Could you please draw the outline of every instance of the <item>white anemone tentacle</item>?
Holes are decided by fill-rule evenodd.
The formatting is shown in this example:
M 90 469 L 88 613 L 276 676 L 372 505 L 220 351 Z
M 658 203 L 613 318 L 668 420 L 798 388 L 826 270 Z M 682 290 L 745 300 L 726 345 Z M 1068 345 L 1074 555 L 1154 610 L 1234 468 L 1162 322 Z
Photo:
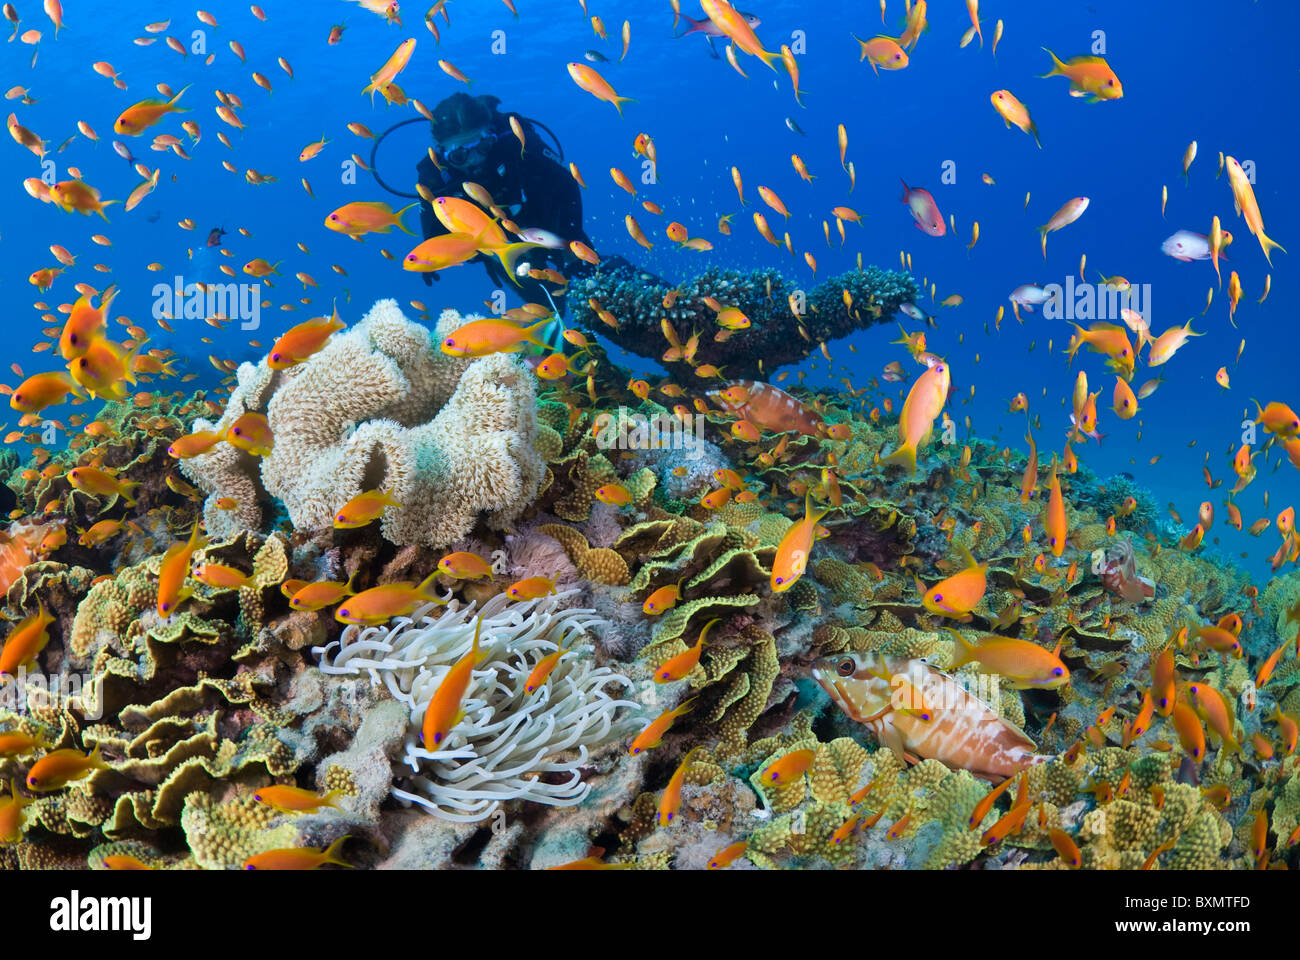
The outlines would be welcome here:
M 339 640 L 313 649 L 323 673 L 339 675 L 367 675 L 411 711 L 394 798 L 452 822 L 473 823 L 490 818 L 506 801 L 521 800 L 560 806 L 581 804 L 592 786 L 581 778 L 592 749 L 635 731 L 640 704 L 617 697 L 617 691 L 632 687 L 630 679 L 606 667 L 595 667 L 583 638 L 609 626 L 589 608 L 563 608 L 560 604 L 577 596 L 576 590 L 518 603 L 502 592 L 480 605 L 451 600 L 444 606 L 429 604 L 379 627 L 347 626 Z M 461 703 L 462 716 L 437 750 L 427 750 L 420 741 L 424 713 L 449 672 L 470 650 L 478 628 L 481 660 L 471 671 Z M 541 688 L 528 694 L 524 687 L 537 661 L 561 648 L 565 650 Z M 568 774 L 562 783 L 541 782 L 542 774 Z

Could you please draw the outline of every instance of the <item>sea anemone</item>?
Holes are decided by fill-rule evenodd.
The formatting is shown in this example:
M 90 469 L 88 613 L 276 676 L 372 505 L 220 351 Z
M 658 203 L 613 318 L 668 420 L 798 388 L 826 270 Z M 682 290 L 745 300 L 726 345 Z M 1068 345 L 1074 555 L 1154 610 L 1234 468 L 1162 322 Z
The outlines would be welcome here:
M 386 626 L 346 629 L 339 641 L 313 650 L 326 674 L 356 675 L 364 670 L 411 710 L 403 760 L 414 774 L 404 776 L 405 789 L 394 788 L 393 794 L 404 802 L 420 804 L 437 817 L 456 822 L 478 822 L 491 816 L 504 802 L 520 799 L 557 806 L 579 805 L 590 789 L 581 772 L 591 749 L 631 732 L 630 714 L 639 704 L 610 695 L 606 686 L 631 687 L 630 679 L 605 667 L 595 667 L 579 639 L 606 626 L 590 609 L 559 607 L 578 592 L 569 591 L 525 603 L 514 603 L 503 593 L 487 601 L 479 610 L 453 602 L 438 617 L 430 617 L 431 605 Z M 479 622 L 483 662 L 474 669 L 462 701 L 465 717 L 453 728 L 441 750 L 425 750 L 418 742 L 424 712 L 448 671 L 470 648 Z M 529 694 L 524 685 L 539 659 L 562 647 L 566 651 L 542 687 Z M 554 774 L 568 775 L 556 783 Z

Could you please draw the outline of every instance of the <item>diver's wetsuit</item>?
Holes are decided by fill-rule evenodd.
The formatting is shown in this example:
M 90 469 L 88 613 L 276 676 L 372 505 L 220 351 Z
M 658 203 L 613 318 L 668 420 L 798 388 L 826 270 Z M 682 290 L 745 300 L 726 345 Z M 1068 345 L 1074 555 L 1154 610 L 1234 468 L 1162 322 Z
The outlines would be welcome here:
M 522 229 L 535 228 L 545 229 L 567 242 L 578 240 L 590 247 L 591 243 L 582 227 L 582 205 L 579 186 L 527 119 L 518 118 L 525 134 L 526 150 L 520 156 L 520 144 L 508 126 L 509 114 L 499 114 L 498 138 L 485 162 L 473 170 L 461 171 L 444 164 L 444 172 L 438 170 L 426 154 L 417 165 L 418 179 L 435 197 L 452 196 L 467 199 L 461 184 L 469 180 L 484 187 L 509 218 Z M 520 258 L 538 269 L 551 266 L 571 277 L 583 274 L 590 267 L 567 251 L 539 248 L 528 251 Z M 426 239 L 448 232 L 436 217 L 429 202 L 422 200 L 420 207 L 423 234 Z M 515 279 L 529 301 L 546 303 L 542 284 L 525 276 Z M 482 260 L 494 282 L 504 288 L 511 285 L 499 260 L 491 256 Z M 435 275 L 424 273 L 425 283 L 432 284 Z M 559 294 L 552 294 L 562 311 L 564 305 Z

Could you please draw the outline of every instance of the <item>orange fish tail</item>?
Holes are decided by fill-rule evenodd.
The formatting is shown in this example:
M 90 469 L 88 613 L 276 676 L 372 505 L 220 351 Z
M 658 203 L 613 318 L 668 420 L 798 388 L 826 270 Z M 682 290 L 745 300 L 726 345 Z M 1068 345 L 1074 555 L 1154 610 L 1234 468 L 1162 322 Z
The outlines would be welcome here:
M 441 605 L 445 605 L 445 601 L 441 600 L 437 593 L 437 586 L 436 582 L 441 573 L 439 570 L 436 570 L 431 574 L 417 586 L 416 591 L 427 599 L 432 601 Z M 348 581 L 349 588 L 356 575 L 355 571 Z
M 880 461 L 880 465 L 894 465 L 903 467 L 910 474 L 915 474 L 917 467 L 917 451 L 914 445 L 903 443 L 891 454 Z
M 1271 267 L 1271 262 L 1270 251 L 1274 248 L 1287 252 L 1283 246 L 1270 238 L 1260 229 L 1258 237 L 1267 261 Z
M 341 866 L 352 867 L 353 865 L 341 859 L 340 851 L 344 842 L 350 838 L 350 835 L 343 835 L 336 840 L 324 851 L 321 863 L 333 863 Z

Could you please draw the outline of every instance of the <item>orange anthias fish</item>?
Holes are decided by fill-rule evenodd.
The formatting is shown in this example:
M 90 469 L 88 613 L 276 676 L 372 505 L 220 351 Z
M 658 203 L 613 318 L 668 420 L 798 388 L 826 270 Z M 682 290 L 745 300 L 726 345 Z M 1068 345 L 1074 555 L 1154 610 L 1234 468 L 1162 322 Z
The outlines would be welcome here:
M 1021 504 L 1027 504 L 1036 491 L 1038 475 L 1038 455 L 1036 446 L 1031 433 L 1026 433 L 1026 440 L 1031 448 L 1022 480 L 1020 498 Z
M 904 70 L 909 64 L 909 58 L 906 52 L 894 38 L 881 35 L 865 41 L 853 34 L 853 38 L 860 44 L 860 62 L 867 59 L 878 77 L 879 69 L 890 70 Z
M 1002 780 L 1029 766 L 1046 762 L 1048 757 L 1034 754 L 1035 744 L 1021 731 L 951 677 L 924 661 L 875 653 L 853 652 L 820 659 L 813 664 L 812 675 L 850 718 L 869 725 L 881 743 L 888 745 L 899 758 L 913 764 L 923 759 L 937 759 L 951 769 L 965 769 L 986 780 Z M 905 678 L 930 709 L 923 711 L 894 709 L 897 676 Z
M 206 538 L 199 534 L 199 522 L 196 518 L 189 539 L 184 542 L 175 542 L 167 549 L 160 566 L 157 605 L 158 616 L 165 619 L 170 617 L 181 603 L 193 593 L 192 589 L 185 587 L 185 582 L 189 575 L 191 561 L 194 551 L 208 544 Z
M 10 398 L 10 407 L 25 413 L 37 413 L 46 407 L 62 402 L 69 392 L 78 393 L 78 387 L 64 371 L 56 371 L 37 374 L 29 377 L 14 390 Z
M 805 774 L 810 767 L 816 755 L 816 751 L 812 749 L 801 749 L 788 752 L 763 769 L 761 778 L 764 783 L 788 784 L 797 780 Z
M 747 841 L 742 840 L 729 845 L 713 857 L 708 864 L 706 869 L 712 870 L 725 868 L 744 854 L 747 848 Z
M 338 317 L 336 312 L 332 317 L 306 321 L 293 327 L 279 338 L 272 347 L 267 358 L 268 366 L 272 369 L 284 369 L 303 362 L 323 348 L 330 335 L 346 326 Z
M 929 442 L 934 422 L 943 410 L 951 384 L 949 365 L 941 361 L 932 366 L 918 378 L 909 392 L 900 416 L 898 428 L 900 444 L 894 452 L 881 460 L 881 464 L 893 464 L 901 466 L 911 475 L 916 471 L 918 450 Z
M 417 42 L 416 38 L 409 38 L 400 44 L 392 55 L 378 71 L 370 77 L 370 83 L 362 90 L 362 94 L 369 93 L 373 104 L 374 93 L 388 86 L 403 69 L 407 66 Z
M 122 112 L 114 123 L 114 131 L 120 135 L 137 136 L 146 129 L 156 124 L 167 114 L 173 112 L 186 112 L 186 108 L 180 108 L 175 105 L 182 95 L 190 88 L 186 85 L 169 100 L 155 99 L 144 100 L 133 105 Z
M 349 863 L 341 859 L 339 853 L 345 841 L 349 839 L 349 835 L 343 835 L 323 850 L 312 848 L 287 848 L 270 850 L 249 857 L 242 863 L 245 870 L 300 870 L 315 869 L 327 863 L 350 867 Z
M 654 682 L 659 683 L 675 682 L 684 678 L 695 668 L 699 661 L 707 633 L 712 626 L 719 622 L 721 618 L 715 618 L 707 623 L 701 631 L 695 645 L 669 659 L 655 670 Z
M 49 636 L 47 628 L 56 618 L 48 613 L 43 606 L 43 602 L 38 596 L 38 610 L 21 621 L 11 630 L 0 653 L 0 675 L 7 674 L 16 678 L 21 667 L 33 665 L 37 656 L 48 642 Z
M 367 525 L 380 517 L 388 507 L 401 507 L 386 491 L 366 491 L 352 498 L 337 511 L 334 518 L 333 527 L 341 529 L 352 529 Z
M 376 625 L 398 616 L 407 615 L 417 607 L 429 602 L 444 603 L 436 594 L 436 579 L 440 574 L 436 571 L 420 583 L 400 582 L 378 586 L 354 595 L 335 611 L 335 619 L 344 624 Z
M 99 307 L 92 307 L 89 296 L 81 295 L 73 305 L 60 336 L 59 345 L 60 354 L 64 360 L 72 360 L 83 355 L 94 339 L 103 335 L 106 327 L 108 310 L 114 295 L 106 294 Z
M 686 771 L 694 755 L 704 747 L 697 745 L 688 752 L 672 775 L 661 799 L 658 814 L 658 826 L 669 826 L 680 808 L 681 790 L 684 783 Z
M 47 750 L 51 747 L 43 738 L 15 730 L 0 734 L 0 758 L 14 758 L 25 754 L 37 749 Z
M 556 592 L 555 579 L 539 576 L 535 576 L 519 580 L 507 587 L 506 594 L 517 601 L 526 601 L 540 598 Z
M 169 446 L 167 451 L 170 456 L 179 459 L 185 459 L 205 454 L 211 450 L 224 439 L 222 434 L 214 431 L 197 431 L 197 432 L 180 437 Z
M 979 564 L 965 547 L 958 547 L 967 564 L 966 568 L 944 580 L 927 591 L 923 599 L 923 605 L 932 613 L 969 621 L 971 612 L 983 598 L 987 587 L 986 580 L 987 564 Z
M 328 581 L 305 582 L 296 580 L 282 582 L 280 590 L 289 598 L 290 606 L 297 610 L 315 611 L 334 604 L 353 594 L 352 585 L 357 573 L 353 573 L 346 582 Z
M 774 593 L 781 593 L 790 589 L 806 569 L 817 525 L 830 510 L 830 506 L 813 512 L 810 492 L 805 495 L 805 517 L 790 527 L 780 542 L 772 567 L 770 585 Z
M 500 352 L 511 352 L 522 349 L 526 343 L 546 349 L 548 345 L 537 339 L 536 333 L 554 321 L 547 317 L 528 327 L 522 327 L 504 320 L 486 319 L 471 321 L 458 328 L 442 340 L 440 348 L 443 353 L 457 357 L 483 357 Z
M 339 809 L 334 801 L 336 797 L 343 795 L 343 791 L 335 789 L 322 796 L 312 791 L 288 785 L 274 785 L 260 788 L 254 794 L 254 800 L 267 805 L 282 813 L 314 812 L 325 805 Z
M 1052 554 L 1058 558 L 1064 551 L 1068 537 L 1068 527 L 1063 498 L 1058 476 L 1058 466 L 1054 456 L 1049 484 L 1049 500 L 1046 514 L 1045 525 Z
M 654 591 L 646 600 L 643 605 L 643 612 L 649 616 L 658 616 L 673 608 L 681 596 L 681 584 L 685 577 L 676 584 L 663 586 Z
M 325 219 L 324 224 L 328 229 L 354 237 L 359 237 L 372 232 L 388 233 L 394 226 L 407 233 L 414 235 L 402 222 L 402 216 L 407 210 L 419 205 L 419 201 L 395 211 L 385 202 L 354 201 L 339 208 L 329 214 Z
M 473 668 L 483 657 L 480 645 L 482 617 L 477 622 L 471 648 L 452 666 L 440 683 L 424 713 L 420 741 L 426 750 L 436 750 L 440 748 L 453 728 L 466 714 L 462 707 L 462 702 L 471 677 Z
M 633 739 L 628 751 L 630 755 L 638 755 L 645 750 L 660 746 L 663 736 L 672 725 L 675 719 L 691 711 L 695 698 L 691 698 L 675 708 L 664 712 L 647 726 Z
M 1030 641 L 992 635 L 983 636 L 978 645 L 972 644 L 953 628 L 947 628 L 957 643 L 957 649 L 947 669 L 953 670 L 965 663 L 977 662 L 983 672 L 996 673 L 1009 682 L 1005 685 L 1015 689 L 1056 689 L 1069 682 L 1069 670 L 1055 653 Z
M 465 579 L 492 578 L 493 572 L 490 564 L 477 554 L 472 552 L 459 552 L 445 555 L 438 563 L 438 571 L 455 579 Z
M 30 791 L 47 792 L 60 789 L 69 783 L 83 778 L 97 769 L 108 769 L 108 764 L 102 757 L 100 744 L 96 743 L 92 753 L 87 755 L 74 748 L 60 749 L 44 755 L 30 768 L 25 783 Z
M 635 102 L 629 97 L 620 97 L 609 84 L 597 71 L 580 63 L 572 62 L 567 65 L 568 73 L 578 86 L 598 99 L 613 104 L 621 117 L 622 103 L 627 102 Z
M 747 380 L 730 380 L 720 387 L 706 392 L 708 397 L 729 413 L 764 430 L 775 432 L 797 431 L 808 436 L 818 436 L 824 428 L 823 420 L 814 410 L 783 390 L 766 383 Z
M 525 693 L 531 694 L 543 684 L 558 664 L 560 660 L 571 649 L 559 645 L 556 650 L 542 657 L 534 667 L 525 682 Z
M 24 823 L 23 809 L 32 802 L 21 796 L 17 790 L 16 780 L 12 780 L 10 784 L 11 796 L 7 799 L 0 798 L 0 843 L 17 843 L 22 839 Z
M 1050 50 L 1044 47 L 1053 61 L 1053 70 L 1041 77 L 1064 76 L 1070 80 L 1070 95 L 1076 97 L 1089 96 L 1091 103 L 1122 98 L 1123 89 L 1118 77 L 1101 56 L 1077 56 L 1064 63 Z
M 781 58 L 779 53 L 773 53 L 765 49 L 755 34 L 747 16 L 735 10 L 729 0 L 701 0 L 701 8 L 713 25 L 739 49 L 760 59 L 776 72 L 776 64 Z
M 246 412 L 229 425 L 223 437 L 230 445 L 256 456 L 264 456 L 270 454 L 273 444 L 273 435 L 266 415 L 254 412 Z
M 1041 143 L 1036 126 L 1030 116 L 1028 109 L 1008 90 L 1003 89 L 994 92 L 991 96 L 991 102 L 997 112 L 1004 120 L 1008 128 L 1014 123 L 1023 132 L 1033 135 L 1038 146 L 1041 150 Z
M 1205 758 L 1205 734 L 1199 718 L 1190 706 L 1176 701 L 1172 713 L 1172 723 L 1179 736 L 1180 744 L 1188 756 L 1198 762 Z
M 108 471 L 88 466 L 77 466 L 67 472 L 67 479 L 73 487 L 84 492 L 100 496 L 120 496 L 127 506 L 134 506 L 136 501 L 132 497 L 135 487 L 139 486 L 139 481 L 120 480 Z
M 1257 237 L 1267 261 L 1271 264 L 1271 249 L 1276 248 L 1286 252 L 1284 248 L 1265 234 L 1263 221 L 1250 180 L 1237 160 L 1228 155 L 1223 162 L 1228 172 L 1230 185 L 1240 214 L 1246 221 L 1251 233 Z

